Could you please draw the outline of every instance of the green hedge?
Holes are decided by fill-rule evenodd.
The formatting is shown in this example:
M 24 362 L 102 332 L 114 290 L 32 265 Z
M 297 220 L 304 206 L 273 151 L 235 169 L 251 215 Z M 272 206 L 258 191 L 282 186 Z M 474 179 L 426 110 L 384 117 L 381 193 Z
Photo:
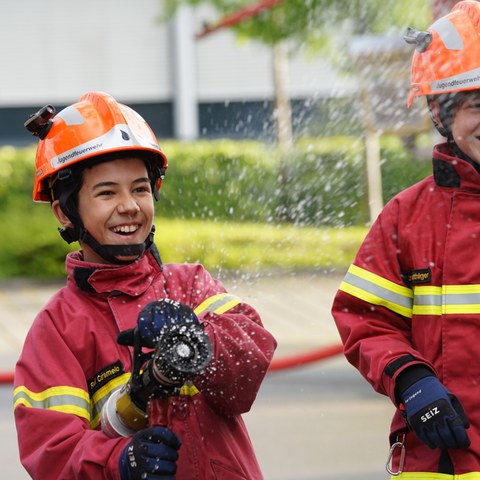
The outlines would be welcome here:
M 364 224 L 368 222 L 363 143 L 356 138 L 334 137 L 329 139 L 303 140 L 290 155 L 285 155 L 259 142 L 203 141 L 185 144 L 166 142 L 163 147 L 169 158 L 170 164 L 162 191 L 160 210 L 163 215 L 173 218 L 192 218 L 275 223 L 280 221 L 298 225 L 340 227 Z M 385 203 L 395 194 L 429 174 L 431 168 L 429 159 L 414 159 L 398 142 L 390 141 L 381 151 Z
M 258 142 L 248 141 L 201 141 L 189 143 L 166 142 L 161 145 L 169 158 L 169 166 L 161 193 L 161 201 L 158 208 L 163 216 L 173 218 L 274 223 L 281 221 L 298 225 L 339 227 L 365 224 L 368 220 L 364 167 L 364 155 L 362 143 L 355 139 L 340 137 L 318 140 L 303 140 L 290 155 L 282 155 L 279 151 Z M 28 205 L 31 198 L 34 168 L 34 148 L 17 149 L 3 146 L 0 150 L 0 211 L 18 204 Z M 401 190 L 430 173 L 430 162 L 414 160 L 405 149 L 392 143 L 381 150 L 385 202 Z

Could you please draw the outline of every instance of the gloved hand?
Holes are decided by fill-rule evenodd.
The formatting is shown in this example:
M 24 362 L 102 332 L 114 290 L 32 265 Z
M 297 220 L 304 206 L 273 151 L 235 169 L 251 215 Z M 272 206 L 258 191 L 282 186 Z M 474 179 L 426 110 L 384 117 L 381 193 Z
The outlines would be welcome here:
M 183 323 L 192 323 L 199 324 L 199 320 L 193 311 L 189 306 L 182 304 L 170 299 L 163 299 L 148 304 L 143 308 L 138 317 L 137 325 L 141 340 L 141 344 L 146 347 L 153 348 L 157 345 L 161 333 L 164 328 Z
M 434 376 L 427 376 L 417 381 L 401 393 L 400 398 L 405 408 L 405 412 L 410 425 L 422 442 L 433 449 L 438 448 L 444 449 L 449 448 L 466 448 L 471 444 L 466 431 L 469 425 L 466 415 L 458 399 L 446 389 L 444 385 Z
M 153 427 L 141 430 L 133 436 L 131 442 L 123 451 L 120 457 L 119 466 L 120 476 L 121 480 L 151 480 L 160 479 L 175 480 L 176 463 L 181 442 L 177 436 L 170 429 L 160 426 Z

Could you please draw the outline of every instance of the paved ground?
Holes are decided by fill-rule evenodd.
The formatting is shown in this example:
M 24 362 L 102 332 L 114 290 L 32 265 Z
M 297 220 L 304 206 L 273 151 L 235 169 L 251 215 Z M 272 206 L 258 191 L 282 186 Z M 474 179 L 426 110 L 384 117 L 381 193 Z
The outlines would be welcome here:
M 392 408 L 387 400 L 375 394 L 354 369 L 348 365 L 341 355 L 325 361 L 303 367 L 269 374 L 251 412 L 245 416 L 266 480 L 382 480 L 388 477 L 384 472 L 388 426 Z M 339 275 L 325 275 L 303 274 L 299 275 L 229 278 L 222 279 L 228 289 L 254 306 L 261 314 L 266 327 L 275 335 L 279 343 L 276 358 L 339 343 L 339 338 L 330 313 L 331 302 L 341 280 Z M 0 371 L 12 371 L 31 321 L 44 303 L 58 288 L 58 284 L 41 284 L 18 281 L 0 283 Z M 5 385 L 0 390 L 0 429 L 4 447 L 0 452 L 0 478 L 19 480 L 29 478 L 19 464 L 15 432 L 11 410 L 11 386 Z
M 246 276 L 242 278 L 226 278 L 222 280 L 230 292 L 234 293 L 255 307 L 260 313 L 265 325 L 275 336 L 279 344 L 276 356 L 300 350 L 313 349 L 317 347 L 339 343 L 339 337 L 330 314 L 330 309 L 333 296 L 341 280 L 340 275 L 297 275 L 292 274 L 284 276 Z M 38 310 L 45 304 L 46 300 L 58 290 L 60 284 L 13 280 L 9 282 L 0 282 L 0 369 L 4 370 L 13 367 L 29 327 Z

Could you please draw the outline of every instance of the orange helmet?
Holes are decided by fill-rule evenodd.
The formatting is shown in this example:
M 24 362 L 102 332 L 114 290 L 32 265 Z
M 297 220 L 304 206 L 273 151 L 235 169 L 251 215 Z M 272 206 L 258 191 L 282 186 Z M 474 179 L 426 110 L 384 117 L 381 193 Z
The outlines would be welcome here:
M 36 154 L 36 166 L 33 193 L 33 201 L 48 202 L 52 200 L 50 187 L 58 172 L 67 167 L 97 156 L 109 153 L 131 151 L 148 153 L 159 173 L 156 177 L 155 191 L 159 190 L 167 165 L 167 159 L 158 144 L 154 133 L 142 117 L 131 108 L 121 104 L 108 94 L 101 92 L 91 92 L 84 95 L 79 102 L 67 107 L 54 116 L 54 109 L 50 106 L 46 106 L 30 118 L 25 125 L 32 133 L 40 138 Z
M 413 57 L 411 71 L 411 83 L 409 96 L 407 104 L 409 108 L 415 97 L 478 89 L 480 89 L 480 2 L 473 0 L 465 0 L 455 4 L 450 13 L 440 18 L 431 25 L 427 32 L 420 32 L 410 28 L 405 38 L 406 42 L 416 44 L 416 50 Z

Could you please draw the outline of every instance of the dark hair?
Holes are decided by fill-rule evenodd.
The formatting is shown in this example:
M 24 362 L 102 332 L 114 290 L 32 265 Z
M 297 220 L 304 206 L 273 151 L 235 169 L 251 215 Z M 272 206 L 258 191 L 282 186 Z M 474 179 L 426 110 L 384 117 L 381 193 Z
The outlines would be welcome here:
M 440 109 L 439 116 L 443 127 L 436 125 L 437 128 L 444 137 L 451 137 L 452 125 L 453 119 L 458 110 L 467 100 L 473 96 L 480 96 L 480 89 L 479 89 L 465 91 L 455 92 L 427 96 L 427 100 L 428 106 L 434 100 L 438 102 Z
M 152 153 L 138 150 L 125 150 L 121 151 L 108 153 L 96 156 L 66 168 L 59 171 L 51 188 L 53 197 L 52 201 L 58 199 L 65 188 L 69 189 L 69 195 L 74 194 L 76 206 L 78 199 L 78 193 L 83 184 L 84 178 L 84 171 L 100 164 L 119 159 L 134 157 L 142 159 L 146 166 L 149 180 L 152 186 L 152 191 L 155 191 L 156 185 L 160 174 L 156 165 L 155 157 Z

